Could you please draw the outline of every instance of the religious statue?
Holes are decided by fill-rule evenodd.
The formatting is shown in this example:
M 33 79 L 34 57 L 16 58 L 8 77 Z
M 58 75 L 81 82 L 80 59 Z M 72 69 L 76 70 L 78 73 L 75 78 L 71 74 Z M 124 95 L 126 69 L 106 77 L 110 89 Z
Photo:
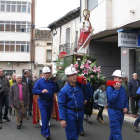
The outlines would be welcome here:
M 80 36 L 78 42 L 78 50 L 77 48 L 78 52 L 83 53 L 87 53 L 87 51 L 88 47 L 87 47 L 90 42 L 91 36 L 94 30 L 92 27 L 90 20 L 89 22 L 90 14 L 89 10 L 85 9 L 83 12 L 84 19 L 80 24 L 81 31 Z

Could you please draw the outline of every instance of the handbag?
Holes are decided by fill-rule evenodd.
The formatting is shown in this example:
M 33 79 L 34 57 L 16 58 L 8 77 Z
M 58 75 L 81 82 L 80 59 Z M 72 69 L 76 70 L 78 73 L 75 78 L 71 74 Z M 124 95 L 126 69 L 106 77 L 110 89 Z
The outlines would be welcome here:
M 94 109 L 98 109 L 98 102 L 94 102 Z

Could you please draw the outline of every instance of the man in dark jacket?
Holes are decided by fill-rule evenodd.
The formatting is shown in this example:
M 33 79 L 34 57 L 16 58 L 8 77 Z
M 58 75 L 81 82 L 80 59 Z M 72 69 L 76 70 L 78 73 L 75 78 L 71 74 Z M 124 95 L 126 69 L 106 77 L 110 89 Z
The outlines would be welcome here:
M 4 76 L 3 70 L 4 69 L 0 68 L 0 83 L 2 86 L 4 90 L 3 94 L 1 94 L 0 101 L 0 123 L 2 123 L 2 105 L 5 104 L 5 108 L 3 120 L 4 119 L 8 121 L 10 121 L 10 119 L 8 117 L 9 103 L 9 92 L 10 86 L 9 81 L 6 76 Z
M 10 90 L 10 103 L 11 107 L 14 107 L 15 109 L 15 115 L 17 123 L 17 129 L 21 129 L 20 128 L 22 124 L 23 117 L 25 116 L 26 110 L 27 105 L 29 105 L 30 97 L 28 89 L 27 84 L 26 85 L 23 81 L 22 83 L 22 79 L 21 75 L 17 75 L 16 78 L 16 83 L 13 85 L 12 86 Z M 21 116 L 19 115 L 19 111 L 21 112 Z
M 30 91 L 30 87 L 29 89 L 30 85 L 29 83 L 30 83 L 29 75 L 30 77 L 30 71 L 29 70 L 25 70 L 23 74 L 24 74 L 22 77 L 22 82 L 26 83 L 28 87 L 29 92 Z M 27 108 L 26 110 L 25 119 L 28 120 L 29 120 L 29 117 L 27 115 Z
M 140 85 L 140 81 L 138 79 L 137 73 L 134 73 L 133 75 L 133 79 L 129 82 L 128 89 L 128 94 L 130 99 L 131 105 L 132 114 L 134 118 L 136 118 L 138 114 L 137 115 L 138 109 L 138 102 L 139 98 L 137 97 L 136 96 L 136 92 Z

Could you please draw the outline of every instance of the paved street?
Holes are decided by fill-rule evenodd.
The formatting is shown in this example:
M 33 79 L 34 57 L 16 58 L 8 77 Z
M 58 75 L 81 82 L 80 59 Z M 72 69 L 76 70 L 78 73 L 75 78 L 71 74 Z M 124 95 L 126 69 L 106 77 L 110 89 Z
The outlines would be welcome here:
M 32 120 L 30 116 L 30 120 L 24 120 L 22 128 L 23 129 L 17 130 L 15 122 L 15 119 L 13 115 L 12 115 L 8 117 L 10 117 L 11 118 L 11 122 L 4 122 L 2 125 L 3 129 L 1 130 L 0 131 L 0 140 L 45 140 L 45 139 L 40 133 L 40 128 L 39 124 L 35 125 L 32 124 Z M 93 114 L 93 124 L 91 125 L 86 122 L 84 122 L 85 133 L 85 137 L 79 137 L 79 140 L 101 140 L 108 140 L 109 134 L 110 134 L 109 123 L 108 117 L 104 117 L 105 123 L 105 125 L 103 125 L 96 121 L 96 114 Z M 53 119 L 51 119 L 51 128 L 50 126 L 51 132 L 51 140 L 66 140 L 64 129 L 60 127 L 59 122 L 57 122 Z M 140 140 L 140 132 L 138 133 L 134 132 L 132 124 L 124 121 L 122 133 L 123 137 L 123 140 Z

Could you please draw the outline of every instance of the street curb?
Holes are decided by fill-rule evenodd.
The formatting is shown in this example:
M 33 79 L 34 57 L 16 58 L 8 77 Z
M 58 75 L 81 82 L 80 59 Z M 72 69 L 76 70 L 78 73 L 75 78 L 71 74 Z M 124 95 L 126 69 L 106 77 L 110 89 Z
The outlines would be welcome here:
M 126 119 L 124 116 L 124 121 L 129 123 L 133 125 L 134 123 L 134 121 L 132 120 Z M 97 115 L 98 113 L 94 111 L 92 113 Z M 104 114 L 102 115 L 108 117 L 108 115 L 106 114 Z

